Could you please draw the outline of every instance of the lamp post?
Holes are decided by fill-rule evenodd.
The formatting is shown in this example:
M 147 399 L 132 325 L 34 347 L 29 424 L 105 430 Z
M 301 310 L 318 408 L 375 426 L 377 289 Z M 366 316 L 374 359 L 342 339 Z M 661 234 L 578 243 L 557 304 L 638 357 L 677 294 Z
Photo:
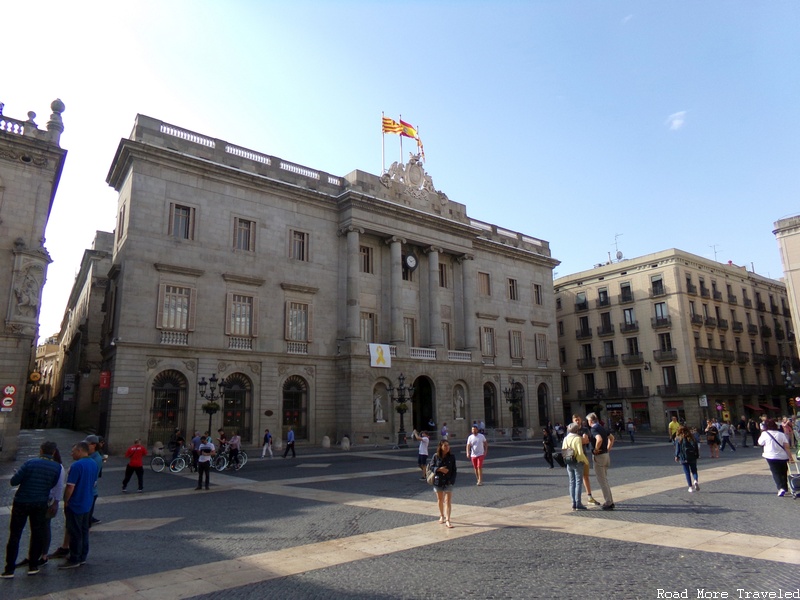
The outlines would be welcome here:
M 414 391 L 414 386 L 405 386 L 405 376 L 401 373 L 398 378 L 398 387 L 394 388 L 390 384 L 387 388 L 390 400 L 397 403 L 396 410 L 400 416 L 400 420 L 397 447 L 407 447 L 406 433 L 404 426 L 404 415 L 408 409 L 408 403 L 412 399 Z
M 504 389 L 503 392 L 506 402 L 509 403 L 512 416 L 512 429 L 522 426 L 521 414 L 522 404 L 524 397 L 524 391 L 521 384 L 516 383 L 512 376 L 509 380 L 509 387 Z M 512 430 L 512 437 L 514 437 L 514 433 Z
M 213 372 L 208 382 L 203 376 L 198 383 L 199 389 L 199 396 L 208 401 L 202 405 L 203 411 L 209 415 L 209 420 L 208 431 L 210 436 L 212 429 L 212 418 L 215 413 L 219 411 L 220 405 L 216 400 L 222 400 L 224 396 L 225 379 L 219 380 Z M 219 394 L 215 393 L 219 388 Z M 208 387 L 208 393 L 205 392 Z
M 792 367 L 791 363 L 788 359 L 784 359 L 781 366 L 781 374 L 784 378 L 787 399 L 788 399 L 795 417 L 797 417 L 798 400 L 794 398 L 794 391 L 796 387 L 794 378 L 796 374 Z

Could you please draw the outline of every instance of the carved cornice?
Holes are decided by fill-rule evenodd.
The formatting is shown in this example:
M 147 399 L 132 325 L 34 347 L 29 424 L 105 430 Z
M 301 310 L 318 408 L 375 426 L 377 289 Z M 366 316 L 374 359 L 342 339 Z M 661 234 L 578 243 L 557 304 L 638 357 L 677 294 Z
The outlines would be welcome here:
M 499 319 L 499 315 L 495 314 L 491 314 L 487 313 L 477 312 L 475 316 L 479 319 L 491 320 L 495 320 Z
M 254 286 L 261 286 L 267 281 L 262 278 L 253 277 L 228 273 L 223 273 L 222 278 L 227 282 L 231 283 L 235 283 Z
M 196 277 L 200 277 L 205 274 L 205 270 L 195 269 L 179 265 L 171 265 L 163 263 L 154 263 L 154 267 L 160 272 L 170 273 Z
M 283 290 L 308 294 L 316 294 L 319 290 L 319 288 L 283 282 L 280 285 Z
M 518 324 L 524 324 L 526 323 L 526 319 L 515 318 L 511 317 L 505 317 L 505 321 L 509 323 Z

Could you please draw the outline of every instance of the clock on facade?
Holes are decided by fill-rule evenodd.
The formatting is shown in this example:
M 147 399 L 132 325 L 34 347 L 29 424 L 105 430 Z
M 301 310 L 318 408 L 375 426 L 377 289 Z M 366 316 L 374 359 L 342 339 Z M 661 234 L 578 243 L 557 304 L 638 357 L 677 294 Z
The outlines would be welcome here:
M 413 254 L 409 254 L 404 257 L 405 266 L 409 269 L 413 271 L 418 266 L 418 262 L 417 257 Z

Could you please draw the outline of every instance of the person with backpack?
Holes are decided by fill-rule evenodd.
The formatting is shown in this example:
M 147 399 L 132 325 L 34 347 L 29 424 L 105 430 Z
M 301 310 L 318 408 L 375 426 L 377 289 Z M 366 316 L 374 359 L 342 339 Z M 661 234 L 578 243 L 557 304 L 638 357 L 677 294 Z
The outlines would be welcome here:
M 719 458 L 720 444 L 719 431 L 712 421 L 709 420 L 706 428 L 705 427 L 706 442 L 709 447 L 710 453 L 710 458 Z
M 675 438 L 675 461 L 682 465 L 688 485 L 688 492 L 692 493 L 699 490 L 697 466 L 697 461 L 699 457 L 699 447 L 694 437 L 687 426 L 681 426 L 678 431 Z

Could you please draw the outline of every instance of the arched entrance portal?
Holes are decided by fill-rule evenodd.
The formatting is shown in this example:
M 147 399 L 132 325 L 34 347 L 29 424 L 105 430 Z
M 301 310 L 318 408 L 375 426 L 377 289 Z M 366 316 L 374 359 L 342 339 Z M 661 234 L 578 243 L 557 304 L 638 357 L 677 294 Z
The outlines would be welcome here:
M 539 384 L 537 391 L 538 407 L 539 427 L 543 427 L 550 422 L 549 409 L 548 387 L 544 384 Z
M 185 415 L 188 383 L 185 376 L 181 372 L 174 370 L 161 371 L 154 379 L 151 388 L 152 399 L 150 421 L 147 439 L 148 446 L 159 441 L 166 443 L 176 428 L 185 429 Z
M 434 390 L 431 380 L 425 376 L 420 376 L 414 382 L 414 393 L 412 402 L 413 412 L 413 427 L 419 431 L 434 429 L 428 426 L 429 421 L 436 422 Z
M 492 429 L 497 427 L 497 394 L 495 386 L 491 383 L 486 382 L 483 387 L 484 403 L 484 417 L 486 427 Z
M 282 394 L 282 424 L 284 432 L 288 431 L 288 427 L 292 425 L 297 439 L 307 439 L 308 434 L 307 419 L 308 386 L 305 380 L 298 376 L 290 376 L 283 385 Z

